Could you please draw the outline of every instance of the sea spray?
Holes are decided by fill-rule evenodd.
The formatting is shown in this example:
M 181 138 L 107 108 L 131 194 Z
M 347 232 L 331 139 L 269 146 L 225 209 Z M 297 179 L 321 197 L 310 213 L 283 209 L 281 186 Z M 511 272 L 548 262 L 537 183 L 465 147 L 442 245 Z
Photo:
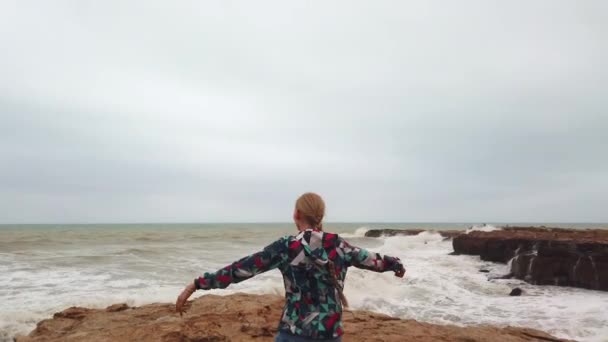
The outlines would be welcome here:
M 356 229 L 354 233 L 345 233 L 339 234 L 344 238 L 361 238 L 365 237 L 365 233 L 369 231 L 371 229 L 368 227 L 360 227 Z
M 501 230 L 501 228 L 492 225 L 484 224 L 482 225 L 475 225 L 465 230 L 465 233 L 468 234 L 474 231 L 490 232 L 493 231 L 497 230 Z

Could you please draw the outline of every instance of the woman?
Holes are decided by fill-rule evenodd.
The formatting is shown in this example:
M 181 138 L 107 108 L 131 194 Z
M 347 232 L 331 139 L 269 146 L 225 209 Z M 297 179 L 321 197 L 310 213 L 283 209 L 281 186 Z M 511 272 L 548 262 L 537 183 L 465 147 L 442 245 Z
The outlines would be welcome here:
M 378 272 L 393 271 L 397 277 L 403 277 L 406 271 L 398 258 L 379 255 L 351 245 L 337 235 L 322 231 L 322 222 L 325 212 L 325 203 L 319 195 L 312 193 L 304 193 L 296 202 L 293 218 L 299 233 L 295 236 L 283 237 L 256 253 L 239 260 L 213 273 L 206 273 L 187 286 L 178 298 L 176 304 L 176 311 L 183 314 L 185 301 L 197 290 L 206 290 L 216 288 L 224 288 L 233 283 L 237 283 L 274 268 L 280 268 L 284 281 L 286 302 L 279 326 L 279 332 L 275 342 L 303 341 L 341 341 L 343 330 L 341 319 L 342 309 L 348 305 L 343 292 L 344 281 L 348 267 L 353 266 Z

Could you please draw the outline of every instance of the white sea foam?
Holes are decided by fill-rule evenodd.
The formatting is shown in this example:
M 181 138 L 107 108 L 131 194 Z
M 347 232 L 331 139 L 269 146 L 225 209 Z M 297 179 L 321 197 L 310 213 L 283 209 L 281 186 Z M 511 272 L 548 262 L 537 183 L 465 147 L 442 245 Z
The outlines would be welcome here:
M 466 229 L 465 233 L 468 234 L 471 232 L 476 231 L 489 232 L 497 230 L 501 230 L 501 228 L 492 225 L 484 224 L 482 225 L 475 225 L 467 229 Z
M 173 302 L 184 286 L 195 276 L 205 271 L 212 271 L 245 255 L 256 251 L 284 233 L 261 232 L 249 241 L 241 237 L 237 239 L 201 238 L 206 233 L 187 231 L 188 240 L 176 232 L 151 234 L 155 239 L 147 241 L 109 235 L 105 237 L 81 237 L 85 240 L 53 246 L 12 249 L 0 242 L 0 325 L 0 340 L 8 340 L 17 333 L 27 334 L 38 321 L 70 306 L 104 307 L 114 303 L 125 302 L 133 306 L 154 302 Z M 451 256 L 451 243 L 436 233 L 424 232 L 414 236 L 364 238 L 366 226 L 342 235 L 360 246 L 377 252 L 400 257 L 408 270 L 405 279 L 396 278 L 390 272 L 381 274 L 352 268 L 348 273 L 345 292 L 353 308 L 371 310 L 427 322 L 463 325 L 490 324 L 502 326 L 510 325 L 537 328 L 561 337 L 593 342 L 606 341 L 608 322 L 608 293 L 572 288 L 529 285 L 517 280 L 488 281 L 488 277 L 508 273 L 507 265 L 487 263 L 474 256 Z M 224 295 L 236 292 L 284 294 L 281 273 L 274 270 L 223 290 L 197 292 L 197 296 L 211 293 Z M 507 296 L 513 286 L 521 287 L 525 292 L 520 298 Z M 481 267 L 490 270 L 489 274 L 477 272 Z

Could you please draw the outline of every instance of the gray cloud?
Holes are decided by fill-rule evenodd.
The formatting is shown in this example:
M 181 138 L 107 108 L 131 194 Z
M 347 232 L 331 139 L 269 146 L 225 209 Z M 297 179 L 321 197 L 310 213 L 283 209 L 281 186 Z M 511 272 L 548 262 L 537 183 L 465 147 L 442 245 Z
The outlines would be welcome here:
M 0 222 L 260 221 L 288 221 L 296 195 L 314 189 L 325 196 L 329 206 L 328 219 L 336 221 L 608 221 L 603 206 L 608 187 L 608 101 L 605 93 L 608 88 L 608 6 L 603 1 L 525 1 L 406 2 L 334 2 L 330 3 L 238 2 L 207 3 L 184 1 L 176 3 L 107 1 L 102 3 L 65 1 L 51 4 L 18 2 L 0 4 L 0 116 Z

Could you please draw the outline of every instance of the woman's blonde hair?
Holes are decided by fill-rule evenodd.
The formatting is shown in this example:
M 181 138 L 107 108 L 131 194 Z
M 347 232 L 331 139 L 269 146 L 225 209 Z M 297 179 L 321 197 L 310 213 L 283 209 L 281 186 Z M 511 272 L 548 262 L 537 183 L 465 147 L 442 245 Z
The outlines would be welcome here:
M 308 192 L 299 197 L 296 202 L 296 210 L 302 215 L 304 220 L 314 228 L 317 229 L 322 230 L 322 221 L 325 215 L 325 202 L 317 193 Z M 343 288 L 338 281 L 335 269 L 335 263 L 330 259 L 328 259 L 327 265 L 331 283 L 337 289 L 340 300 L 344 307 L 348 307 L 348 302 L 343 292 Z
M 305 193 L 298 198 L 296 202 L 296 210 L 303 216 L 303 220 L 310 224 L 314 228 L 322 230 L 322 221 L 325 215 L 325 203 L 321 197 L 315 193 L 309 192 Z

